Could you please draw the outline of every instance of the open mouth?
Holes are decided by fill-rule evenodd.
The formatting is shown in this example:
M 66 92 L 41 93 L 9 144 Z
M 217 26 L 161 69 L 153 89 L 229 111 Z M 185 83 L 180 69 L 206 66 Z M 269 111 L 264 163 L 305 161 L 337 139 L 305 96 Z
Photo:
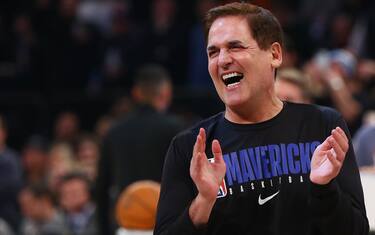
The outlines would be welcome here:
M 222 75 L 222 79 L 224 83 L 227 87 L 230 87 L 239 84 L 240 80 L 243 79 L 243 74 L 237 72 L 233 72 L 231 73 L 227 73 L 229 74 Z

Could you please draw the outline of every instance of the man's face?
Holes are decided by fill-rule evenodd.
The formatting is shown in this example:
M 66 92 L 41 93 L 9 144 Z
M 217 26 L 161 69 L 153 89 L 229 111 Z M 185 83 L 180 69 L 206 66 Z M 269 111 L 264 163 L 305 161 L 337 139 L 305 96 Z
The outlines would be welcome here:
M 60 189 L 60 201 L 61 207 L 69 213 L 79 212 L 89 201 L 89 193 L 84 181 L 79 179 L 73 179 L 64 183 L 63 184 Z
M 274 61 L 271 48 L 266 50 L 261 50 L 251 34 L 245 17 L 235 16 L 226 16 L 215 20 L 212 25 L 209 32 L 207 50 L 209 64 L 208 69 L 217 91 L 220 97 L 228 108 L 242 107 L 251 102 L 255 102 L 259 104 L 265 99 L 269 99 L 270 92 L 273 92 L 274 68 L 280 66 Z

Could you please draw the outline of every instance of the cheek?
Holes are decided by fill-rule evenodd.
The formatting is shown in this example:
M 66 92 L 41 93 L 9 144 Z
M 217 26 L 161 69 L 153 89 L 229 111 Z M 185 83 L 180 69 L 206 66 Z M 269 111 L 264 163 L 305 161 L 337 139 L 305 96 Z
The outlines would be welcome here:
M 216 60 L 210 60 L 209 58 L 208 63 L 208 71 L 210 75 L 212 78 L 216 77 L 217 71 L 217 67 L 215 61 Z

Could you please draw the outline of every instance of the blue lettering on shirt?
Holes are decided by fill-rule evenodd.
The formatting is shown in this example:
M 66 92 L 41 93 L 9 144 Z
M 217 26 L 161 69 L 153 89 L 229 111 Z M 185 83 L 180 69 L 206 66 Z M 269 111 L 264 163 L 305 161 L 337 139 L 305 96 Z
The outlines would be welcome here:
M 311 168 L 311 157 L 315 150 L 319 145 L 320 141 L 314 141 L 312 142 L 300 143 L 278 144 L 280 145 L 275 144 L 264 146 L 258 146 L 240 150 L 237 152 L 232 152 L 229 154 L 224 154 L 223 157 L 226 164 L 226 179 L 228 186 L 250 182 L 250 181 L 267 179 L 284 175 L 295 174 L 307 174 Z

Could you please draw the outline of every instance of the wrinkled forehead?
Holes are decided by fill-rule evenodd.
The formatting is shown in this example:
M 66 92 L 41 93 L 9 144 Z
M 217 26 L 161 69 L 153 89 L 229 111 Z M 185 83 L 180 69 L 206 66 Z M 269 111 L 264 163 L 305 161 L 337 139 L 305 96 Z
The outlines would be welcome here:
M 220 17 L 215 20 L 212 24 L 209 31 L 208 35 L 207 46 L 219 44 L 226 42 L 235 40 L 245 42 L 253 41 L 254 40 L 251 33 L 246 17 L 242 16 L 223 16 L 225 17 Z

